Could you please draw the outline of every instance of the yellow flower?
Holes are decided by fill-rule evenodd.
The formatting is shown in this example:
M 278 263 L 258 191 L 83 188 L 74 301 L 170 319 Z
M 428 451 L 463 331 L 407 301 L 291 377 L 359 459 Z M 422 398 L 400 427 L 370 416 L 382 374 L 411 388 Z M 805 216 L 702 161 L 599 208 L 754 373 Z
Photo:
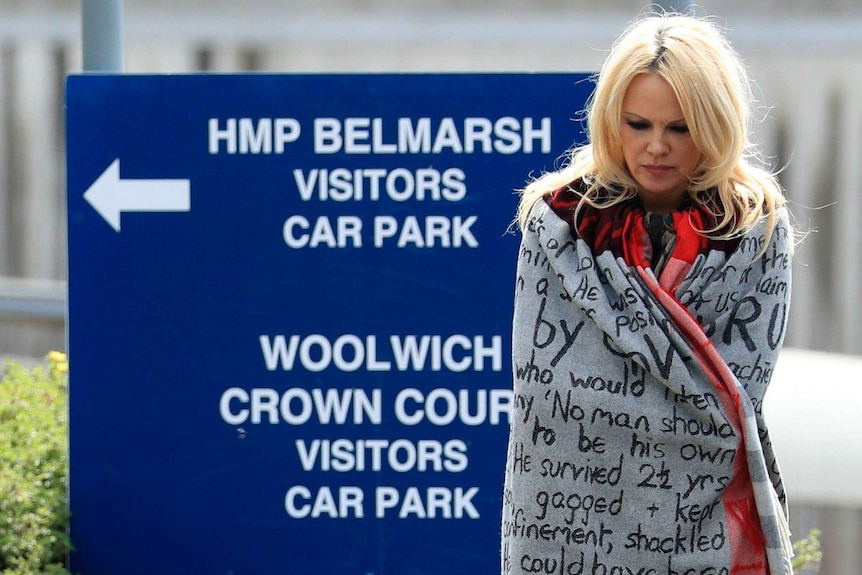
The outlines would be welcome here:
M 54 365 L 52 366 L 60 372 L 64 373 L 68 371 L 68 362 L 67 355 L 62 352 L 54 350 L 48 353 L 48 358 Z

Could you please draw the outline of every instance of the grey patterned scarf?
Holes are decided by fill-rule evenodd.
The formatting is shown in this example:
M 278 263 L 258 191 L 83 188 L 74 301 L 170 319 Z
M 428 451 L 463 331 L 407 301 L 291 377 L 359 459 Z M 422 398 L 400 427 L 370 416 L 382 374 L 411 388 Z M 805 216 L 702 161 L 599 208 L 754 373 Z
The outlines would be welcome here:
M 733 250 L 707 249 L 685 258 L 686 236 L 679 237 L 657 278 L 652 269 L 574 236 L 570 225 L 540 200 L 531 213 L 519 253 L 513 326 L 513 364 L 515 403 L 507 457 L 502 526 L 502 572 L 506 574 L 609 575 L 711 575 L 750 574 L 792 575 L 784 490 L 760 407 L 782 342 L 789 301 L 792 236 L 785 210 L 777 214 L 777 224 L 766 250 L 763 224 L 741 239 Z M 633 225 L 623 240 L 637 241 L 644 228 Z

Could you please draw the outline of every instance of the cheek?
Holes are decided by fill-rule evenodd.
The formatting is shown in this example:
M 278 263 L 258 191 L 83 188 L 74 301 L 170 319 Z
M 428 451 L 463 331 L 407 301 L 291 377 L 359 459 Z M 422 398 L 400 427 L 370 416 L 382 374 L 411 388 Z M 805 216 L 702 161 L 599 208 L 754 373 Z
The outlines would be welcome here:
M 699 149 L 693 146 L 689 156 L 690 160 L 690 169 L 694 171 L 701 162 L 703 158 L 703 154 L 701 153 Z
M 680 142 L 681 146 L 680 147 L 684 161 L 691 172 L 699 163 L 703 155 L 689 138 L 688 141 Z
M 621 136 L 620 145 L 623 156 L 628 160 L 634 157 L 637 152 L 638 146 L 637 138 L 634 137 L 630 134 L 623 133 Z

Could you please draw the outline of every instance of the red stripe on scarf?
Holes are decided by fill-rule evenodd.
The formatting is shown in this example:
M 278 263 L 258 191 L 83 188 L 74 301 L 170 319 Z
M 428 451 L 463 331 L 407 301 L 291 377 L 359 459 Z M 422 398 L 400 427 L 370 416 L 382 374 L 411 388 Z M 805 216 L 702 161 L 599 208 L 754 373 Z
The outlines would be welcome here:
M 696 359 L 720 398 L 724 411 L 738 438 L 736 456 L 734 460 L 733 475 L 721 498 L 727 519 L 732 561 L 731 575 L 751 574 L 762 575 L 767 572 L 768 565 L 765 549 L 766 540 L 762 530 L 756 506 L 743 436 L 744 414 L 740 396 L 730 370 L 691 312 L 672 295 L 654 281 L 642 268 L 638 268 L 639 274 L 668 313 L 693 350 Z

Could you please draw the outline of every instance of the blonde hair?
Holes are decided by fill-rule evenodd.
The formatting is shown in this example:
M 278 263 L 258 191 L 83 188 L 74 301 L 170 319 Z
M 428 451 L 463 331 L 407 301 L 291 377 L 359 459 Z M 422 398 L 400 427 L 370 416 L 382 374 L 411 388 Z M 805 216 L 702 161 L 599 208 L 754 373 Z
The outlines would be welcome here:
M 568 165 L 558 171 L 545 174 L 532 182 L 523 190 L 517 212 L 517 222 L 523 229 L 531 207 L 543 196 L 577 180 L 583 181 L 584 195 L 579 207 L 585 202 L 596 207 L 607 207 L 635 197 L 637 193 L 637 184 L 626 169 L 621 142 L 622 102 L 632 79 L 639 74 L 654 74 L 665 80 L 676 94 L 694 143 L 702 154 L 702 160 L 691 176 L 688 192 L 693 201 L 712 209 L 718 217 L 716 227 L 702 232 L 717 238 L 736 237 L 748 231 L 765 216 L 767 220 L 767 234 L 772 235 L 776 210 L 786 202 L 775 175 L 761 167 L 748 138 L 753 100 L 747 73 L 740 59 L 717 26 L 704 19 L 675 13 L 647 15 L 630 26 L 614 44 L 599 74 L 595 89 L 585 109 L 590 143 L 574 149 Z

